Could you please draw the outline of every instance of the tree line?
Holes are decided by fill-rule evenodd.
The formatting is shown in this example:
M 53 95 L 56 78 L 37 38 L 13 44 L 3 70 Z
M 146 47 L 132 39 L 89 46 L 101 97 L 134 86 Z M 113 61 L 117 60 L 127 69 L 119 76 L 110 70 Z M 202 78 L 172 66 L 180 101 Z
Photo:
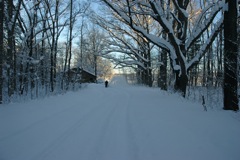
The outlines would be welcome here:
M 92 8 L 90 2 L 74 0 L 67 1 L 63 0 L 34 0 L 30 1 L 18 0 L 5 0 L 0 2 L 0 65 L 0 87 L 1 91 L 0 102 L 7 101 L 17 95 L 28 95 L 33 98 L 41 94 L 48 94 L 57 93 L 71 89 L 72 85 L 67 71 L 75 66 L 89 70 L 96 75 L 111 75 L 110 59 L 116 68 L 131 68 L 131 72 L 135 73 L 137 83 L 152 87 L 156 81 L 157 86 L 164 90 L 168 90 L 172 87 L 175 91 L 180 93 L 183 97 L 187 97 L 187 88 L 193 86 L 208 87 L 206 88 L 217 87 L 223 88 L 224 109 L 238 110 L 238 42 L 239 32 L 237 32 L 238 22 L 238 0 L 223 0 L 219 1 L 213 0 L 208 1 L 202 0 L 169 0 L 161 1 L 143 0 L 139 1 L 131 0 L 114 1 L 110 0 L 102 0 L 92 3 L 97 5 Z
M 114 59 L 123 66 L 130 66 L 135 70 L 137 77 L 141 82 L 151 87 L 153 83 L 154 70 L 158 72 L 158 85 L 162 90 L 167 90 L 172 82 L 175 91 L 180 93 L 185 98 L 188 86 L 219 87 L 223 87 L 224 109 L 231 110 L 238 110 L 238 72 L 237 61 L 238 57 L 237 40 L 238 31 L 237 33 L 238 6 L 239 2 L 236 0 L 231 1 L 229 0 L 213 1 L 197 0 L 193 1 L 185 0 L 171 0 L 161 1 L 143 0 L 139 1 L 127 0 L 120 1 L 102 0 L 109 8 L 107 16 L 99 16 L 95 17 L 95 21 L 112 35 L 113 39 L 109 43 L 109 50 L 107 52 L 109 58 Z M 115 57 L 116 52 L 123 56 Z
M 69 90 L 73 90 L 81 87 L 81 84 L 72 81 L 68 71 L 74 67 L 81 68 L 93 74 L 103 76 L 111 76 L 112 72 L 111 67 L 111 63 L 107 60 L 100 57 L 99 55 L 102 49 L 105 35 L 97 28 L 90 23 L 88 25 L 88 15 L 91 11 L 91 5 L 90 1 L 64 0 L 33 0 L 29 1 L 25 0 L 4 0 L 0 2 L 0 57 L 0 103 L 8 103 L 14 99 L 32 99 L 48 95 L 61 93 Z

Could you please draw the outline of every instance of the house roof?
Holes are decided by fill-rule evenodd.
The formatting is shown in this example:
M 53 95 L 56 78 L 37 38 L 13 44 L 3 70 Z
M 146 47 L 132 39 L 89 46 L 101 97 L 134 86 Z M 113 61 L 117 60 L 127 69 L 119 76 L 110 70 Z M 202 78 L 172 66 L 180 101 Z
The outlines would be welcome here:
M 98 77 L 96 75 L 89 71 L 85 69 L 83 69 L 79 67 L 80 68 L 74 67 L 76 68 L 72 68 L 69 70 L 76 72 L 77 69 L 81 70 L 93 76 Z

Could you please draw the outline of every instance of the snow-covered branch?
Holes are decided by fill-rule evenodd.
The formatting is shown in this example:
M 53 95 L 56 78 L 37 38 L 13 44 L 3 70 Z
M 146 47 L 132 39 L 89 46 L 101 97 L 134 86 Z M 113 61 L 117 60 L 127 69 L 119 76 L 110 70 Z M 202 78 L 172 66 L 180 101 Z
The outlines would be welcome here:
M 109 1 L 110 0 L 103 0 L 104 2 L 108 4 L 108 6 L 120 16 L 127 24 L 131 26 L 132 29 L 142 34 L 146 38 L 156 45 L 169 52 L 171 50 L 173 50 L 170 43 L 164 39 L 147 32 L 142 26 L 135 24 L 131 22 L 131 19 L 127 13 L 129 13 L 125 11 Z
M 122 55 L 126 55 L 129 59 L 125 59 L 129 66 L 129 61 L 130 57 L 132 60 L 130 61 L 140 61 L 146 64 L 146 63 L 150 63 L 150 59 L 146 57 L 146 51 L 151 50 L 152 47 L 149 47 L 148 43 L 149 43 L 146 38 L 142 37 L 142 35 L 128 27 L 128 25 L 125 25 L 120 18 L 117 22 L 111 19 L 109 20 L 105 18 L 95 15 L 93 19 L 96 24 L 97 24 L 106 30 L 110 35 L 111 39 L 109 39 L 107 44 L 108 48 L 104 50 L 103 55 L 109 54 L 111 53 L 115 54 L 117 53 Z M 119 18 L 115 16 L 114 18 Z M 122 59 L 122 63 L 124 62 Z
M 223 9 L 226 4 L 225 5 L 224 1 L 220 1 L 218 2 L 209 4 L 209 6 L 204 9 L 199 16 L 192 30 L 192 32 L 186 42 L 186 50 L 189 50 L 192 44 L 201 36 L 203 32 L 207 30 L 210 24 L 212 24 L 213 20 L 215 19 L 217 14 Z
M 219 31 L 221 31 L 223 24 L 223 22 L 224 18 L 222 17 L 218 22 L 218 23 L 214 25 L 214 30 L 213 28 L 211 36 L 207 39 L 207 40 L 201 47 L 199 51 L 194 58 L 189 61 L 187 65 L 187 68 L 188 70 L 192 68 L 190 67 L 192 67 L 197 63 L 200 61 L 200 60 L 204 55 L 209 48 L 216 37 L 218 35 Z
M 138 68 L 135 66 L 139 66 L 143 69 L 147 69 L 144 65 L 144 64 L 136 60 L 128 59 L 130 58 L 123 56 L 125 57 L 120 58 L 116 58 L 116 57 L 110 55 L 107 55 L 103 57 L 111 60 L 112 60 L 118 65 L 125 66 L 123 67 L 127 67 Z
M 179 0 L 173 0 L 174 5 L 175 5 L 178 10 L 179 13 L 183 15 L 184 15 L 185 18 L 189 18 L 187 17 L 189 16 L 186 10 L 187 7 L 189 3 L 189 0 L 185 1 L 185 5 L 184 3 L 181 7 L 180 5 L 178 1 Z

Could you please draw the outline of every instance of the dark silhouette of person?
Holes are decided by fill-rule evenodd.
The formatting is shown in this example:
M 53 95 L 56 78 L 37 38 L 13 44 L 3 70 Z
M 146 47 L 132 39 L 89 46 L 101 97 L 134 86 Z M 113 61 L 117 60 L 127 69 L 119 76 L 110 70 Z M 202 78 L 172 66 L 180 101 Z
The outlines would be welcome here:
M 106 79 L 105 84 L 106 89 L 108 86 L 108 81 Z

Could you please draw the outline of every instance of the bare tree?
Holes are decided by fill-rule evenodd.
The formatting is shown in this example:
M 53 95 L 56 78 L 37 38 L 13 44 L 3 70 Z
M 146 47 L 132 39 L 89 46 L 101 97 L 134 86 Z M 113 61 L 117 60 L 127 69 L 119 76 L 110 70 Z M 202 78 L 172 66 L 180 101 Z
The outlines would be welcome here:
M 104 79 L 111 79 L 111 78 L 113 74 L 112 63 L 111 64 L 110 60 L 102 58 L 99 58 L 98 61 L 98 66 L 97 64 L 98 68 L 98 77 L 100 77 Z
M 7 68 L 8 86 L 8 95 L 11 96 L 14 92 L 16 89 L 16 57 L 15 38 L 15 32 L 16 22 L 19 15 L 21 4 L 22 6 L 22 0 L 18 0 L 18 2 L 15 7 L 14 3 L 13 5 L 13 0 L 7 0 L 7 17 L 6 15 L 7 21 L 7 43 L 8 47 L 7 48 L 7 62 L 8 66 Z
M 72 36 L 73 32 L 73 26 L 74 22 L 73 15 L 73 0 L 70 0 L 70 15 L 69 19 L 70 23 L 69 28 L 69 34 L 68 49 L 68 54 L 67 52 L 68 58 L 68 63 L 67 70 L 70 71 L 71 66 L 72 52 L 72 46 L 73 34 Z M 68 88 L 70 80 L 70 73 L 69 71 L 68 73 L 67 88 Z
M 128 0 L 122 1 L 121 5 L 117 4 L 117 2 L 108 0 L 103 0 L 106 4 L 120 16 L 131 28 L 140 33 L 151 42 L 164 50 L 170 54 L 171 61 L 171 65 L 175 72 L 176 77 L 175 80 L 175 89 L 181 92 L 184 97 L 186 93 L 186 88 L 188 81 L 188 72 L 194 65 L 198 64 L 200 60 L 204 55 L 211 44 L 217 35 L 223 23 L 223 18 L 221 18 L 215 23 L 214 28 L 205 44 L 201 47 L 199 51 L 191 60 L 187 61 L 186 56 L 189 51 L 191 47 L 201 36 L 216 19 L 217 14 L 224 8 L 224 2 L 220 1 L 214 3 L 210 3 L 199 15 L 197 20 L 190 33 L 188 33 L 188 25 L 189 15 L 187 12 L 187 8 L 190 2 L 189 0 L 172 0 L 171 3 L 174 6 L 170 8 L 171 17 L 167 20 L 167 16 L 164 12 L 164 8 L 168 5 L 163 5 L 160 0 L 154 1 L 132 1 Z M 167 34 L 166 38 L 154 35 L 150 32 L 149 34 L 147 31 L 141 24 L 137 23 L 134 19 L 138 14 L 145 15 L 149 15 L 154 21 L 160 25 Z M 206 19 L 203 17 L 207 17 Z
M 64 71 L 63 78 L 63 82 L 65 78 L 66 85 L 66 89 L 68 89 L 70 82 L 70 73 L 66 71 L 68 71 L 69 71 L 73 65 L 74 62 L 72 61 L 73 51 L 73 41 L 78 35 L 80 29 L 80 33 L 82 28 L 78 29 L 75 28 L 77 23 L 77 18 L 82 16 L 83 15 L 87 12 L 90 5 L 91 4 L 87 2 L 85 3 L 80 3 L 82 4 L 75 3 L 78 1 L 71 0 L 69 8 L 70 8 L 69 19 L 69 27 L 67 35 L 66 49 L 65 58 Z M 68 73 L 66 75 L 65 71 L 66 72 Z
M 50 86 L 51 92 L 53 92 L 55 88 L 56 74 L 56 58 L 57 50 L 58 36 L 59 36 L 57 31 L 55 31 L 59 28 L 57 27 L 59 22 L 58 20 L 59 14 L 59 0 L 56 0 L 55 3 L 55 11 L 52 13 L 50 9 L 50 6 L 48 5 L 49 12 L 51 17 L 52 27 L 52 35 L 51 52 L 50 59 L 51 63 L 50 72 Z
M 15 1 L 11 0 L 1 1 L 1 13 L 5 13 L 0 15 L 1 21 L 1 49 L 1 65 L 0 69 L 1 91 L 3 91 L 3 82 L 4 82 L 6 88 L 4 90 L 8 92 L 8 94 L 4 94 L 8 100 L 11 100 L 17 96 L 27 96 L 31 94 L 31 98 L 36 98 L 40 92 L 39 89 L 44 90 L 46 95 L 53 91 L 55 92 L 60 82 L 58 78 L 60 74 L 57 73 L 57 58 L 59 38 L 63 30 L 70 25 L 69 16 L 70 3 L 65 3 L 65 1 L 55 0 L 56 1 L 48 0 L 39 1 L 37 0 L 28 1 L 20 0 Z M 85 11 L 89 3 L 86 3 L 82 6 L 76 3 L 72 4 L 73 8 L 75 8 L 72 13 L 72 30 L 74 30 L 73 25 L 77 20 L 77 16 Z M 6 70 L 6 75 L 3 80 L 3 74 Z M 2 98 L 3 94 L 1 94 L 1 103 L 3 102 Z M 69 43 L 67 43 L 66 48 L 69 47 Z M 71 40 L 74 36 L 73 34 Z
M 107 18 L 94 15 L 94 22 L 103 28 L 108 32 L 109 36 L 108 41 L 103 53 L 105 57 L 110 59 L 114 61 L 118 66 L 134 68 L 136 71 L 138 83 L 142 83 L 151 87 L 153 82 L 152 71 L 151 53 L 154 46 L 150 41 L 145 38 L 140 34 L 129 28 L 121 18 L 112 12 L 108 12 L 109 16 Z M 146 30 L 151 30 L 153 25 L 151 19 L 148 18 L 148 16 L 138 16 L 136 20 L 143 25 Z M 122 56 L 113 56 L 116 52 L 117 53 Z
M 100 55 L 101 57 L 101 54 L 105 46 L 105 35 L 97 28 L 93 26 L 90 30 L 89 33 L 89 35 L 87 41 L 88 46 L 87 51 L 89 59 L 88 57 L 88 59 L 91 65 L 91 68 L 88 68 L 88 70 L 92 70 L 92 71 L 97 77 L 98 73 L 98 60 Z
M 43 7 L 42 7 L 43 9 L 38 12 L 40 12 L 40 16 L 42 20 L 42 26 L 43 30 L 41 34 L 42 34 L 41 38 L 41 42 L 40 55 L 42 60 L 40 66 L 40 72 L 41 82 L 42 88 L 44 87 L 45 83 L 47 80 L 46 75 L 47 75 L 46 71 L 48 66 L 44 65 L 44 59 L 46 59 L 46 50 L 47 52 L 46 48 L 47 44 L 46 46 L 46 40 L 45 36 L 48 36 L 47 30 L 48 32 L 47 26 L 48 16 L 49 10 L 46 8 L 48 8 L 46 3 L 43 3 Z

